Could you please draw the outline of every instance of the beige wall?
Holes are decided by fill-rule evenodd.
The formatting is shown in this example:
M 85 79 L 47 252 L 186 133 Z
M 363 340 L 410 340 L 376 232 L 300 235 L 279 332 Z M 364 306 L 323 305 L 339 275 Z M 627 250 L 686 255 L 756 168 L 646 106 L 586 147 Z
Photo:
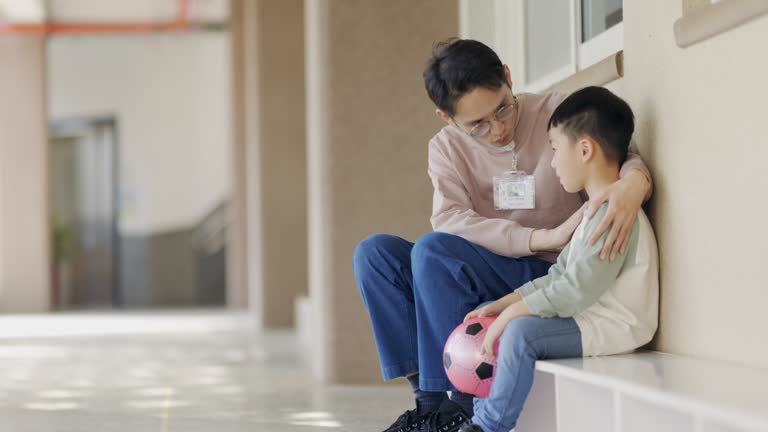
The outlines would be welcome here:
M 433 42 L 458 34 L 458 5 L 456 1 L 435 0 L 414 2 L 407 0 L 376 1 L 336 0 L 312 0 L 307 2 L 307 49 L 310 258 L 310 293 L 317 322 L 316 360 L 320 377 L 331 382 L 380 382 L 380 372 L 369 321 L 355 283 L 352 270 L 352 257 L 356 244 L 367 236 L 378 232 L 393 233 L 413 240 L 430 229 L 431 187 L 426 171 L 427 142 L 441 125 L 425 92 L 421 75 Z
M 288 327 L 294 324 L 293 306 L 295 298 L 307 292 L 306 138 L 305 133 L 304 60 L 304 17 L 302 0 L 242 0 L 243 46 L 243 68 L 244 114 L 248 233 L 248 258 L 249 302 L 258 328 Z
M 765 142 L 768 59 L 763 53 L 768 32 L 768 15 L 733 30 L 685 49 L 677 48 L 673 33 L 673 23 L 683 14 L 680 0 L 625 1 L 625 76 L 621 84 L 623 92 L 635 111 L 638 121 L 636 138 L 643 156 L 653 171 L 656 185 L 651 212 L 659 241 L 661 264 L 661 325 L 656 345 L 659 350 L 768 367 L 768 346 L 766 340 L 768 292 L 764 271 L 768 236 L 765 223 L 768 218 L 768 204 L 766 200 L 768 147 Z
M 49 310 L 50 276 L 50 236 L 48 202 L 48 179 L 47 124 L 45 102 L 45 42 L 43 36 L 11 36 L 5 35 L 0 37 L 0 140 L 0 312 L 40 312 Z

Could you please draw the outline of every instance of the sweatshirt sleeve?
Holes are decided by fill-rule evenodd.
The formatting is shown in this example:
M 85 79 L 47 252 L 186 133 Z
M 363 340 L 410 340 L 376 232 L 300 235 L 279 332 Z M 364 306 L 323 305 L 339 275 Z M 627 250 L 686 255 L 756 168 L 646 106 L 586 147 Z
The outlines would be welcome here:
M 566 267 L 567 258 L 570 252 L 571 244 L 570 242 L 562 251 L 559 255 L 556 262 L 549 268 L 548 273 L 545 277 L 551 280 L 555 280 L 560 277 L 561 277 Z M 536 291 L 542 287 L 540 283 L 534 284 L 535 280 L 530 282 L 526 283 L 515 290 L 522 298 L 524 298 Z M 539 279 L 545 278 L 543 277 Z
M 554 265 L 560 268 L 551 271 L 545 276 L 534 280 L 522 286 L 519 290 L 522 300 L 534 315 L 545 317 L 572 317 L 589 308 L 610 288 L 617 278 L 624 264 L 627 254 L 619 254 L 614 261 L 600 259 L 599 255 L 607 237 L 607 231 L 594 246 L 588 246 L 588 240 L 594 232 L 607 211 L 607 206 L 603 205 L 600 210 L 586 225 L 584 235 L 567 246 L 574 249 L 569 259 L 565 258 Z M 637 222 L 633 228 L 630 249 L 637 240 L 638 229 Z M 560 257 L 567 256 L 565 251 Z
M 626 159 L 620 170 L 620 178 L 626 176 L 631 170 L 636 169 L 645 175 L 650 185 L 649 189 L 644 199 L 646 203 L 650 198 L 652 194 L 654 185 L 652 177 L 649 170 L 640 156 L 634 149 L 635 145 L 632 143 Z
M 520 257 L 534 255 L 530 248 L 530 238 L 534 228 L 525 227 L 514 221 L 504 219 L 488 218 L 479 215 L 475 210 L 466 188 L 449 158 L 436 145 L 429 145 L 428 172 L 434 188 L 431 222 L 434 231 L 458 235 L 499 255 L 511 257 Z

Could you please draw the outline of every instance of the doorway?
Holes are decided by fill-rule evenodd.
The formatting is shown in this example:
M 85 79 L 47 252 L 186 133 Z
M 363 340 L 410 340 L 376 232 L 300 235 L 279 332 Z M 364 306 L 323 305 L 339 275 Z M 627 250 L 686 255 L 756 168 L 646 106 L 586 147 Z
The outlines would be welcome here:
M 117 128 L 115 119 L 111 117 L 56 120 L 50 124 L 49 145 L 50 197 L 52 244 L 52 306 L 54 310 L 86 309 L 121 306 L 119 266 L 120 237 L 118 229 L 118 190 L 119 174 Z

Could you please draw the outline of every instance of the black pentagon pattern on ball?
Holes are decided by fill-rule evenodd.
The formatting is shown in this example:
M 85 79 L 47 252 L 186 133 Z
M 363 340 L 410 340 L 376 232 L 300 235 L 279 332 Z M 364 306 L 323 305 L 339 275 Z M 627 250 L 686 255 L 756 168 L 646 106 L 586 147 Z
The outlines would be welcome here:
M 466 334 L 474 336 L 481 332 L 483 328 L 482 324 L 478 323 L 474 323 L 466 327 Z
M 483 380 L 490 378 L 493 376 L 493 366 L 490 364 L 483 362 L 477 368 L 475 372 L 480 379 Z
M 451 366 L 451 358 L 449 353 L 445 351 L 444 356 L 444 367 L 445 369 L 449 369 Z

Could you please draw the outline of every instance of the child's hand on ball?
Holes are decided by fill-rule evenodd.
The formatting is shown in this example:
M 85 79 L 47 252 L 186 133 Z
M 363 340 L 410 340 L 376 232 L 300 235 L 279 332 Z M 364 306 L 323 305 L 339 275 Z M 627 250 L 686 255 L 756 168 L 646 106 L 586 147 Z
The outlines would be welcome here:
M 495 355 L 493 347 L 496 341 L 502 334 L 506 326 L 512 318 L 508 312 L 511 308 L 506 308 L 491 324 L 486 332 L 483 342 L 483 349 L 484 353 L 491 356 Z
M 496 341 L 502 334 L 508 323 L 514 319 L 520 317 L 530 315 L 530 311 L 523 301 L 513 303 L 505 308 L 487 329 L 483 342 L 483 351 L 489 355 L 495 355 L 493 348 Z
M 502 311 L 512 304 L 520 300 L 519 294 L 515 293 L 511 293 L 494 302 L 483 307 L 472 311 L 467 314 L 464 319 L 465 322 L 471 318 L 493 316 L 499 315 Z

